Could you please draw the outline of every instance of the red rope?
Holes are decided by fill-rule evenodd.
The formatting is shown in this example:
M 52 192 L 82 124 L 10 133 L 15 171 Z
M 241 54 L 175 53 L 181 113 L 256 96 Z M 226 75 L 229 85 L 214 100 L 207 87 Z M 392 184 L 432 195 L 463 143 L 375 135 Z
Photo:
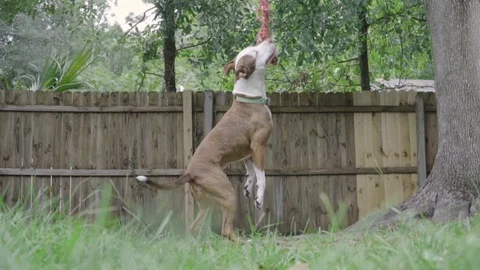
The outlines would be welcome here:
M 269 28 L 270 19 L 269 14 L 269 0 L 260 0 L 260 4 L 258 9 L 257 12 L 257 20 L 261 23 L 261 27 L 257 35 L 257 44 L 260 43 L 271 36 Z
M 257 35 L 257 44 L 259 44 L 263 41 L 271 37 L 270 28 L 269 30 L 270 18 L 269 14 L 270 12 L 270 7 L 269 0 L 260 0 L 260 4 L 258 9 L 257 12 L 257 20 L 261 23 L 261 27 Z M 278 60 L 276 53 L 272 61 L 272 64 L 277 64 Z

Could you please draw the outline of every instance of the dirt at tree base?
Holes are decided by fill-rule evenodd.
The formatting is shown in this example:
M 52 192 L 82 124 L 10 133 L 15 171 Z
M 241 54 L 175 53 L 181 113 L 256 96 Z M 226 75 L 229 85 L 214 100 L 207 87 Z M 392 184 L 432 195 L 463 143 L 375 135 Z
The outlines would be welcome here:
M 347 231 L 361 231 L 373 229 L 379 229 L 387 227 L 394 227 L 398 224 L 410 221 L 414 219 L 418 220 L 423 219 L 429 220 L 436 223 L 445 223 L 456 220 L 464 220 L 477 214 L 480 207 L 480 198 L 477 192 L 473 193 L 464 193 L 457 191 L 448 191 L 440 185 L 441 181 L 429 178 L 426 185 L 420 191 L 399 205 L 381 213 L 359 221 L 348 228 Z

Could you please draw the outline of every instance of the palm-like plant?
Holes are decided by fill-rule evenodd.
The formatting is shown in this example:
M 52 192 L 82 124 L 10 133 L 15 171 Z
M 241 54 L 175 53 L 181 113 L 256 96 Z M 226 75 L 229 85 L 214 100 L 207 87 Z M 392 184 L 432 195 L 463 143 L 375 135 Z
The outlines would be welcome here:
M 72 58 L 65 56 L 48 58 L 46 61 L 43 69 L 39 71 L 37 77 L 29 76 L 32 81 L 32 85 L 30 86 L 30 90 L 35 91 L 40 91 L 51 90 L 59 92 L 83 88 L 88 84 L 79 80 L 79 75 L 93 62 L 92 57 L 93 51 L 93 47 L 86 47 Z

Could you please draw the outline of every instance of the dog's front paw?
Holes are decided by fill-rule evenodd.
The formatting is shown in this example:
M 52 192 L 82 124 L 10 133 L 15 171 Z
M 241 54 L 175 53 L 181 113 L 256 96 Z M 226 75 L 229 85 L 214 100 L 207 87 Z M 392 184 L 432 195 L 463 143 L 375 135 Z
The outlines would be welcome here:
M 254 204 L 255 202 L 255 206 L 259 211 L 263 206 L 263 198 L 261 199 L 257 197 L 256 197 L 255 201 Z
M 255 175 L 253 175 L 247 174 L 247 180 L 244 186 L 243 190 L 245 197 L 250 198 L 251 195 L 253 190 L 253 186 L 255 178 Z
M 243 190 L 245 197 L 250 198 L 251 192 L 251 188 L 249 191 L 249 186 L 247 185 L 245 185 Z

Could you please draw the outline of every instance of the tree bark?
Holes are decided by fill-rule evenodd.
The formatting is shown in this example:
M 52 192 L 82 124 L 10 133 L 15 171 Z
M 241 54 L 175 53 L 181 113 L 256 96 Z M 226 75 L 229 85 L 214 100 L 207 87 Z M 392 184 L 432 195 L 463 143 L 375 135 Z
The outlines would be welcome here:
M 164 47 L 163 45 L 164 67 L 164 76 L 165 88 L 167 92 L 176 92 L 175 60 L 177 52 L 176 52 L 175 29 L 175 7 L 172 0 L 167 0 L 164 7 L 162 17 L 164 20 L 162 24 Z
M 371 89 L 370 84 L 369 71 L 368 48 L 368 27 L 369 27 L 366 16 L 368 8 L 368 4 L 365 3 L 365 6 L 362 6 L 359 16 L 360 22 L 361 23 L 360 34 L 359 41 L 360 39 L 361 49 L 359 59 L 360 71 L 361 87 L 362 91 L 370 91 Z
M 399 210 L 426 217 L 439 222 L 444 222 L 473 215 L 477 213 L 479 198 L 478 193 L 480 181 L 480 33 L 480 2 L 475 0 L 458 0 L 444 1 L 426 0 L 426 6 L 427 16 L 432 36 L 434 61 L 437 105 L 439 148 L 432 171 L 425 184 L 419 192 L 399 206 Z M 397 212 L 389 211 L 379 225 L 387 225 L 396 221 Z

